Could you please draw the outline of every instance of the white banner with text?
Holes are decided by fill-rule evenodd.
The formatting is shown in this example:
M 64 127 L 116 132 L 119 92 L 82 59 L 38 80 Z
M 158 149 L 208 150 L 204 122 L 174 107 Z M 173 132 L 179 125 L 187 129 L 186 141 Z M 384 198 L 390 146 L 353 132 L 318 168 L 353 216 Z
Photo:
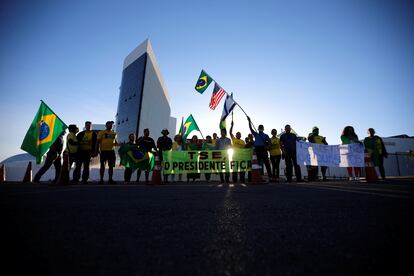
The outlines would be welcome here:
M 364 150 L 363 145 L 358 143 L 345 145 L 329 145 L 317 144 L 299 141 L 296 142 L 297 150 L 297 161 L 299 165 L 325 166 L 330 167 L 364 167 Z

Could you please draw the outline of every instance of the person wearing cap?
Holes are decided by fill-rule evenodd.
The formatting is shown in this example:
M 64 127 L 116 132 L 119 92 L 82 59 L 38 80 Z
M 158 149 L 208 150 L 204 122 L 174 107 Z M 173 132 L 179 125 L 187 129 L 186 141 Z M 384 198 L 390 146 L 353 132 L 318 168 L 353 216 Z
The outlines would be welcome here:
M 79 181 L 81 172 L 82 165 L 83 165 L 82 182 L 84 184 L 86 184 L 89 178 L 89 167 L 91 158 L 96 156 L 98 154 L 95 152 L 97 140 L 97 134 L 91 130 L 92 123 L 89 121 L 85 121 L 85 130 L 77 134 L 77 139 L 79 143 L 78 153 L 78 157 L 76 162 L 76 166 L 73 175 L 74 181 Z
M 138 138 L 136 142 L 137 145 L 139 149 L 145 152 L 151 152 L 153 151 L 157 152 L 157 148 L 153 139 L 149 136 L 150 132 L 148 128 L 145 128 L 143 132 L 144 135 Z M 145 180 L 148 184 L 149 180 L 149 171 L 145 171 Z M 141 171 L 139 168 L 137 171 L 137 177 L 136 182 L 139 182 Z
M 160 162 L 162 163 L 163 159 L 163 151 L 168 151 L 172 149 L 172 139 L 169 137 L 168 136 L 169 133 L 168 129 L 163 129 L 161 132 L 162 136 L 157 139 L 157 146 L 159 153 Z M 164 182 L 167 183 L 168 183 L 168 174 L 164 174 Z
M 286 166 L 286 174 L 287 182 L 292 182 L 292 174 L 293 172 L 292 167 L 294 167 L 297 182 L 302 182 L 301 171 L 300 167 L 297 162 L 296 149 L 296 141 L 298 141 L 298 136 L 291 132 L 291 128 L 290 124 L 285 126 L 285 131 L 280 137 L 280 142 L 282 151 Z
M 312 132 L 308 134 L 308 141 L 311 143 L 321 144 L 328 145 L 328 144 L 325 137 L 319 135 L 319 128 L 316 126 L 312 128 Z M 308 181 L 316 181 L 318 178 L 318 166 L 308 166 Z M 326 175 L 327 167 L 325 166 L 321 166 L 322 180 L 325 181 L 327 180 Z
M 69 132 L 66 138 L 66 146 L 65 153 L 68 154 L 69 160 L 69 169 L 71 168 L 73 163 L 76 163 L 77 157 L 78 148 L 79 144 L 76 135 L 79 130 L 77 126 L 74 124 L 72 124 L 68 126 L 68 128 Z M 72 182 L 76 182 L 73 179 Z
M 109 179 L 108 184 L 117 184 L 113 179 L 113 169 L 115 165 L 116 159 L 114 147 L 118 145 L 116 138 L 116 133 L 112 129 L 114 121 L 107 121 L 105 125 L 106 129 L 101 131 L 97 135 L 96 152 L 100 152 L 100 184 L 104 183 L 103 177 L 104 179 L 105 167 L 106 163 L 108 163 L 108 171 Z

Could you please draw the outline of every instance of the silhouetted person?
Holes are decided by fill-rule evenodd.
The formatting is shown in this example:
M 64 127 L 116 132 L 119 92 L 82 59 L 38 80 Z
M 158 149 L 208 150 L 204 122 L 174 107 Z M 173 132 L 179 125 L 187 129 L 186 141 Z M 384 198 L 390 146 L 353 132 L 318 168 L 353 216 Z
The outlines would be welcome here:
M 285 125 L 285 132 L 280 137 L 281 147 L 285 161 L 286 167 L 286 174 L 287 182 L 292 182 L 292 174 L 293 172 L 292 167 L 294 167 L 297 183 L 302 181 L 301 175 L 301 171 L 300 167 L 297 163 L 296 148 L 296 141 L 298 141 L 298 138 L 295 134 L 291 133 L 291 129 L 290 125 Z

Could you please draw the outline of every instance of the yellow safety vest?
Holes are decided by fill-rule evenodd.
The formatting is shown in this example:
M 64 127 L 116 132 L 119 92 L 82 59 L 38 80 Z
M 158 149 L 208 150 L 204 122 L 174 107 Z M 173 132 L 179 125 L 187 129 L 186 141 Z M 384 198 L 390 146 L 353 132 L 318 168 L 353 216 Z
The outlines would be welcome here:
M 71 145 L 69 142 L 69 140 L 71 140 L 75 142 L 75 143 L 79 142 L 77 140 L 76 134 L 72 132 L 70 132 L 67 136 L 67 140 L 66 151 L 72 154 L 73 154 L 77 153 L 78 147 L 78 145 Z

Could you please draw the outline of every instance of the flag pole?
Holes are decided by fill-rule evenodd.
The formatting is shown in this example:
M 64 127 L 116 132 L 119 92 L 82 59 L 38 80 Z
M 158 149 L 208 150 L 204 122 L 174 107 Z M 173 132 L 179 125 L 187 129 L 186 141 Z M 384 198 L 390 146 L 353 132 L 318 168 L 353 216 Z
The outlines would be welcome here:
M 249 117 L 242 107 L 233 99 L 234 103 L 238 106 L 239 106 L 239 107 L 241 110 L 246 116 L 247 117 Z M 255 131 L 258 132 L 256 128 L 252 122 L 252 125 Z M 225 90 L 225 92 L 227 95 L 232 97 L 232 93 L 230 96 Z M 232 119 L 233 121 L 233 118 Z

